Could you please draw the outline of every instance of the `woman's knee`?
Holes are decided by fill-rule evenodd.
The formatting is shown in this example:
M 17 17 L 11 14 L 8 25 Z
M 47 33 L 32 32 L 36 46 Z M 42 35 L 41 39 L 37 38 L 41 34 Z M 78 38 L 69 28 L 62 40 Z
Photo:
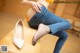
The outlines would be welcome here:
M 62 39 L 66 40 L 68 37 L 68 36 L 67 32 L 63 31 L 60 31 L 55 34 L 56 35 L 61 39 Z
M 67 23 L 67 28 L 70 29 L 71 27 L 71 25 L 67 20 L 66 25 Z
M 60 38 L 66 40 L 68 38 L 68 34 L 65 32 L 63 32 Z
M 68 37 L 67 33 L 66 35 L 65 33 L 62 38 L 62 39 L 66 40 Z

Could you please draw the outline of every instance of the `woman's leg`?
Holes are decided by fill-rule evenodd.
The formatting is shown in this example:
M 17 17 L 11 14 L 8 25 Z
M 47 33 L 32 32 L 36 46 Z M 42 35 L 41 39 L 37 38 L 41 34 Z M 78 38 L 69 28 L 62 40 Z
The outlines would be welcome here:
M 51 32 L 50 31 L 49 26 L 47 26 L 43 24 L 39 24 L 38 30 L 34 36 L 32 40 L 32 45 L 35 45 L 38 39 L 40 38 L 47 33 Z
M 61 23 L 57 23 L 49 25 L 40 24 L 38 30 L 34 36 L 32 42 L 33 45 L 35 45 L 38 39 L 39 39 L 46 34 L 50 32 L 52 34 L 54 34 L 60 31 L 64 30 L 68 30 L 70 27 L 70 26 L 69 22 L 59 22 Z
M 50 29 L 50 31 L 53 35 L 54 34 L 59 31 L 66 30 L 70 29 L 70 23 L 68 22 L 58 22 L 60 23 L 56 23 L 54 24 L 48 25 Z
M 68 35 L 65 31 L 60 31 L 56 33 L 55 32 L 55 36 L 58 36 L 59 38 L 55 46 L 54 52 L 52 53 L 59 53 L 62 47 L 67 39 Z
M 53 13 L 50 12 L 46 13 L 46 15 L 45 15 L 43 20 L 46 20 L 43 22 L 44 23 L 39 25 L 39 27 L 37 33 L 34 35 L 32 42 L 34 46 L 36 44 L 36 42 L 38 39 L 41 38 L 44 34 L 51 32 L 53 34 L 57 33 L 59 31 L 70 29 L 70 27 L 71 26 L 69 22 L 53 14 Z M 45 29 L 48 29 L 48 31 L 45 30 Z M 43 28 L 42 26 L 44 26 Z M 47 18 L 46 17 L 47 17 Z M 45 25 L 44 25 L 45 24 Z

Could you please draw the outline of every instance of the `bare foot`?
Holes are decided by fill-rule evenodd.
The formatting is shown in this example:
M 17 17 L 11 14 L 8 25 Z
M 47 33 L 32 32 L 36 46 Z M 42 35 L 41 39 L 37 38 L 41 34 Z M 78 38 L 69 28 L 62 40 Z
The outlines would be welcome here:
M 38 30 L 35 35 L 32 39 L 32 45 L 35 45 L 38 39 L 39 39 L 46 34 L 50 32 L 50 30 L 48 26 L 41 23 L 42 24 L 39 24 Z

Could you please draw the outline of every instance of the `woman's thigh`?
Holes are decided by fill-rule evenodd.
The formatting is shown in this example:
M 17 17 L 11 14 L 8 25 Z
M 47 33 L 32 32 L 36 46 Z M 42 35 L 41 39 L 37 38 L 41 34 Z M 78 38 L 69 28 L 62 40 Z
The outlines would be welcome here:
M 48 11 L 46 16 L 44 17 L 46 17 L 45 20 L 44 24 L 48 25 L 61 22 L 65 22 L 66 20 L 62 18 L 57 16 L 51 12 Z

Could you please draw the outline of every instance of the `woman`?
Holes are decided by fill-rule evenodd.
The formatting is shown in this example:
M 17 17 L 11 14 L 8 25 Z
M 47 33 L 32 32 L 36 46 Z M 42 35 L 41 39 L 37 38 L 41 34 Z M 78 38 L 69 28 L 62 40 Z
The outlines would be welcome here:
M 52 34 L 60 38 L 58 40 L 57 42 L 53 53 L 59 53 L 68 36 L 66 32 L 64 31 L 70 29 L 70 23 L 67 21 L 63 19 L 48 11 L 48 9 L 47 9 L 50 4 L 53 3 L 54 0 L 37 0 L 37 2 L 36 2 L 29 0 L 23 0 L 22 3 L 27 4 L 28 4 L 32 7 L 28 10 L 28 13 L 27 14 L 29 18 L 28 21 L 29 26 L 33 28 L 38 29 L 38 30 L 34 36 L 32 40 L 32 45 L 35 45 L 38 39 L 39 39 L 43 36 L 48 33 Z

